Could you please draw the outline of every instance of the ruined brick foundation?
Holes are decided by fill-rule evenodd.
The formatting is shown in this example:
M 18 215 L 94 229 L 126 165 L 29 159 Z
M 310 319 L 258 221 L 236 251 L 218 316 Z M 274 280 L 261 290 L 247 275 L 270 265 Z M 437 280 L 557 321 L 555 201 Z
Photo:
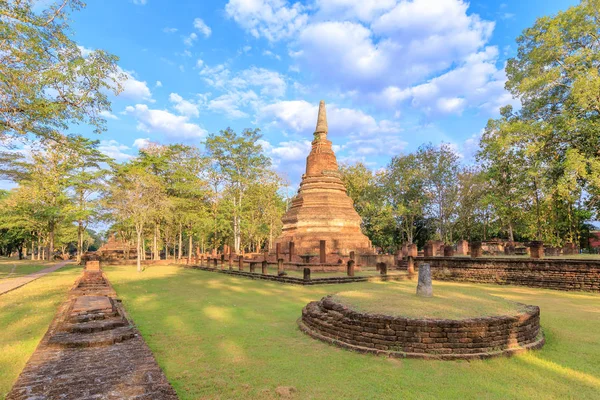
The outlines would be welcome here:
M 314 338 L 348 349 L 363 353 L 371 353 L 384 356 L 450 360 L 463 359 L 482 359 L 504 355 L 510 355 L 527 350 L 541 348 L 545 342 L 540 326 L 540 309 L 536 306 L 526 306 L 523 312 L 516 315 L 475 318 L 458 320 L 436 319 L 417 319 L 379 315 L 356 312 L 334 301 L 330 295 L 320 301 L 309 303 L 302 311 L 302 316 L 298 321 L 300 329 Z

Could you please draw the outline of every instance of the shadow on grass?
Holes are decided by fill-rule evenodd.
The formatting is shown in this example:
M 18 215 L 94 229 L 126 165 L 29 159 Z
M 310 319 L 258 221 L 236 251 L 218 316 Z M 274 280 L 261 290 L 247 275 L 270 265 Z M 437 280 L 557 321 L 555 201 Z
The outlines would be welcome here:
M 393 360 L 357 354 L 335 348 L 307 337 L 297 329 L 296 321 L 307 302 L 341 291 L 390 287 L 390 296 L 400 287 L 414 290 L 415 282 L 362 283 L 316 287 L 284 285 L 174 267 L 155 266 L 140 274 L 130 267 L 108 267 L 107 273 L 117 292 L 181 398 L 276 398 L 276 386 L 294 386 L 298 391 L 297 398 L 353 398 L 370 399 L 393 398 L 595 398 L 600 388 L 600 345 L 598 341 L 600 322 L 584 310 L 599 310 L 600 295 L 561 292 L 510 286 L 475 285 L 434 282 L 434 286 L 452 288 L 470 297 L 469 287 L 511 300 L 541 306 L 542 327 L 547 334 L 547 345 L 541 350 L 515 357 L 471 362 L 450 362 L 415 360 Z

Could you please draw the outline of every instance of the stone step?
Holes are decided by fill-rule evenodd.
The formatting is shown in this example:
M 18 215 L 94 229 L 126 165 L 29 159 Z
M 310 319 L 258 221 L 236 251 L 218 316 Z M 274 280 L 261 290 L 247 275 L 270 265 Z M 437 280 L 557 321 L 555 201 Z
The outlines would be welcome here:
M 79 314 L 70 316 L 68 321 L 71 323 L 84 323 L 90 321 L 99 320 L 103 320 L 111 317 L 115 317 L 119 315 L 117 311 L 113 311 L 111 312 L 105 312 L 93 313 Z
M 85 347 L 100 347 L 109 346 L 113 344 L 122 342 L 133 338 L 136 334 L 131 326 L 123 326 L 107 331 L 94 332 L 87 334 L 83 334 L 79 332 L 61 332 L 57 333 L 50 338 L 48 342 L 49 345 L 72 348 Z
M 78 323 L 66 324 L 63 329 L 68 332 L 79 333 L 89 333 L 112 330 L 116 328 L 121 327 L 127 325 L 127 321 L 122 318 L 111 318 Z

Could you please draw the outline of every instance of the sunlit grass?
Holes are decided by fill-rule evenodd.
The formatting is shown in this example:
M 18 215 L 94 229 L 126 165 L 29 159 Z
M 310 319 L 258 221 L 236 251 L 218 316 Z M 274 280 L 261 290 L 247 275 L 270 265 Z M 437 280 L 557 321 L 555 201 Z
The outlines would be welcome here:
M 415 296 L 415 283 L 393 285 L 377 285 L 372 288 L 339 292 L 334 296 L 335 300 L 357 311 L 378 314 L 416 318 L 430 318 L 459 319 L 483 316 L 515 315 L 524 307 L 514 302 L 488 293 L 484 290 L 472 286 L 464 287 L 444 283 L 436 284 L 433 297 L 427 298 Z
M 17 260 L 19 259 L 0 259 L 0 279 L 19 277 L 33 273 L 48 267 L 55 264 L 54 263 L 45 261 Z
M 597 399 L 600 391 L 600 294 L 551 291 L 521 287 L 477 285 L 434 282 L 434 293 L 461 293 L 470 302 L 474 291 L 542 307 L 542 322 L 547 342 L 543 349 L 511 358 L 500 358 L 484 361 L 460 362 L 389 359 L 345 351 L 314 340 L 298 331 L 296 321 L 306 303 L 334 292 L 349 291 L 369 293 L 372 289 L 390 294 L 414 291 L 416 282 L 412 281 L 307 287 L 281 284 L 176 267 L 155 266 L 138 275 L 134 267 L 109 267 L 106 272 L 181 399 L 261 399 L 278 398 L 275 389 L 279 386 L 294 386 L 296 399 L 439 399 L 443 398 L 478 399 Z
M 0 398 L 4 398 L 46 331 L 57 310 L 58 306 L 66 299 L 69 289 L 81 271 L 81 267 L 67 266 L 6 294 L 0 295 Z

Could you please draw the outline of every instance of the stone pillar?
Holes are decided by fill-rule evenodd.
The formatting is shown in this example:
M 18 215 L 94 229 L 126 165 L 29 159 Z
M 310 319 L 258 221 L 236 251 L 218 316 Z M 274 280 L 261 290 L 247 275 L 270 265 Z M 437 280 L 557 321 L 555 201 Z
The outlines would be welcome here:
M 320 240 L 320 262 L 321 264 L 325 264 L 327 262 L 326 257 L 326 240 Z
M 414 259 L 413 257 L 409 255 L 407 258 L 407 271 L 410 277 L 411 276 L 415 274 L 414 263 Z
M 482 243 L 479 241 L 475 241 L 477 242 L 472 242 L 470 243 L 471 257 L 473 258 L 477 258 L 481 257 L 482 253 Z
M 281 249 L 281 245 L 280 243 L 276 243 L 276 260 L 279 260 L 280 259 Z
M 431 242 L 427 242 L 424 247 L 424 257 L 433 257 L 434 255 L 434 244 Z
M 430 265 L 425 263 L 419 267 L 418 282 L 417 290 L 416 292 L 417 296 L 424 297 L 433 297 L 431 274 Z
M 197 253 L 194 258 L 194 263 L 195 265 L 199 265 L 199 257 Z
M 306 266 L 303 270 L 303 279 L 306 280 L 311 280 L 311 272 L 310 268 L 306 268 Z
M 244 267 L 243 256 L 241 255 L 239 255 L 238 262 L 238 269 L 239 271 L 243 271 Z
M 221 269 L 224 269 L 225 254 L 221 254 L 220 260 L 221 262 Z
M 350 251 L 349 256 L 350 260 L 356 261 L 355 256 L 355 251 Z
M 268 261 L 268 251 L 264 251 L 263 255 L 264 259 L 264 261 Z
M 254 273 L 255 271 L 256 262 L 251 261 L 250 264 L 250 273 Z
M 263 275 L 267 275 L 268 272 L 267 271 L 268 262 L 265 259 L 262 263 L 262 268 L 261 272 Z
M 218 260 L 215 256 L 215 258 L 213 258 L 213 264 L 214 268 L 218 268 Z
M 457 247 L 456 254 L 459 255 L 464 256 L 468 255 L 469 249 L 469 243 L 465 240 L 459 240 L 457 243 Z
M 543 242 L 539 241 L 532 241 L 530 244 L 530 257 L 533 259 L 543 259 L 544 257 L 544 249 Z
M 417 245 L 413 243 L 414 244 L 410 244 L 407 246 L 408 250 L 407 257 L 413 257 L 413 258 L 418 256 L 418 252 Z
M 228 260 L 228 264 L 229 270 L 232 270 L 233 268 L 233 254 L 230 252 Z
M 283 264 L 284 260 L 281 258 L 280 258 L 277 260 L 278 264 L 278 276 L 280 276 L 282 275 L 284 271 L 284 267 Z
M 387 275 L 387 264 L 384 262 L 379 263 L 380 267 L 379 268 L 380 274 L 384 276 Z
M 353 277 L 355 274 L 355 261 L 351 259 L 347 262 L 347 275 L 351 277 Z
M 443 251 L 444 257 L 453 257 L 454 255 L 454 247 L 451 245 L 445 245 L 444 248 L 444 253 Z
M 401 255 L 402 259 L 403 259 L 408 256 L 408 244 L 404 243 L 402 246 L 401 251 Z
M 289 262 L 293 262 L 294 250 L 295 245 L 293 241 L 290 241 L 289 244 Z

